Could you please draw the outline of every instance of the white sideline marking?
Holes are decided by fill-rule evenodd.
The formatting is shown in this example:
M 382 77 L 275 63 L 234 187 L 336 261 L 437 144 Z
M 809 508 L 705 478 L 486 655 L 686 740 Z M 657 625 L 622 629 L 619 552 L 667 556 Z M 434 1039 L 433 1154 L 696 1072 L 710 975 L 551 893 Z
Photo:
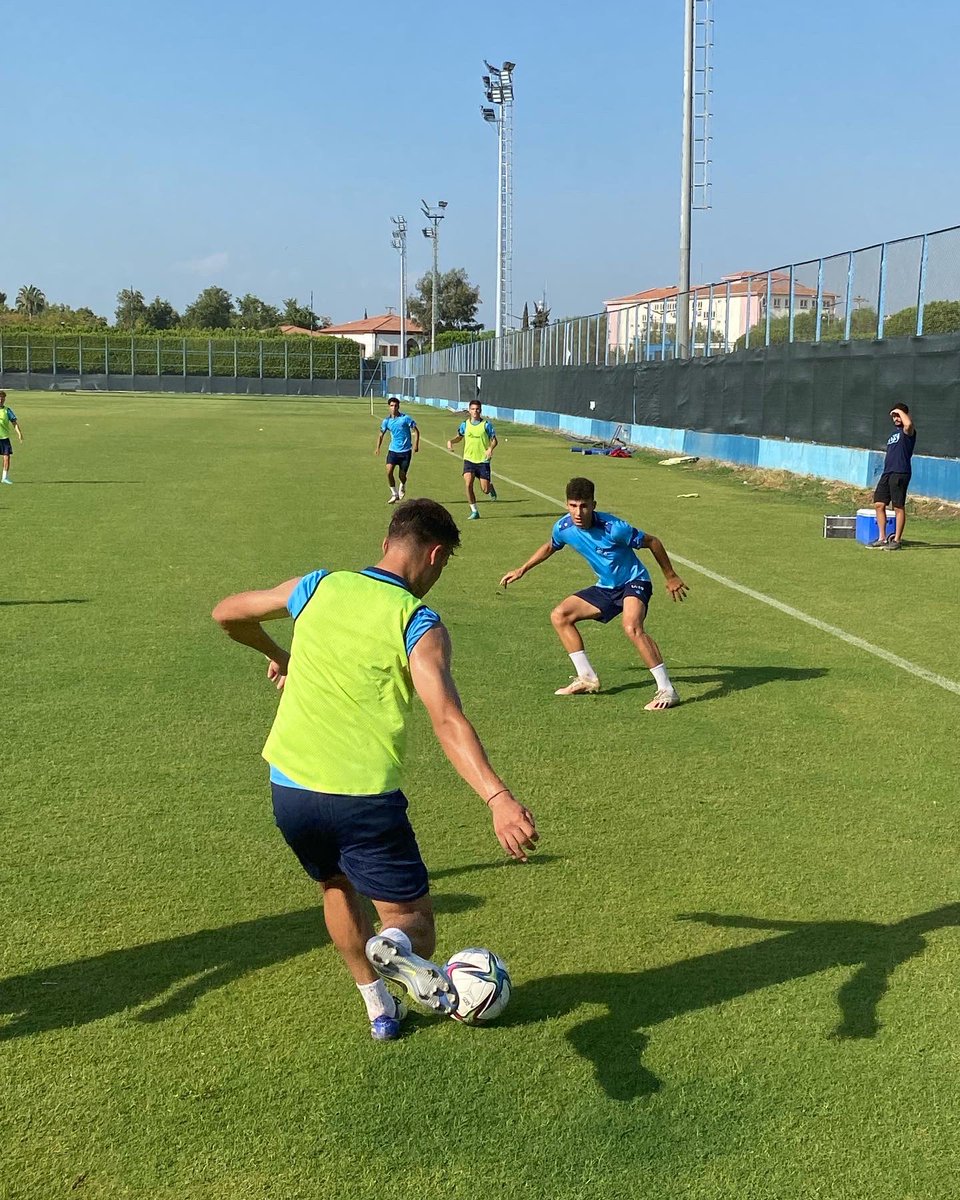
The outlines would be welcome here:
M 765 594 L 748 587 L 677 554 L 670 554 L 673 560 L 694 571 L 726 587 L 767 605 L 822 632 L 835 637 L 929 683 L 960 696 L 960 684 L 901 657 Z M 564 502 L 508 477 L 498 472 L 496 477 L 556 505 L 561 510 L 565 509 Z M 445 447 L 423 438 L 426 443 L 447 453 L 454 454 Z

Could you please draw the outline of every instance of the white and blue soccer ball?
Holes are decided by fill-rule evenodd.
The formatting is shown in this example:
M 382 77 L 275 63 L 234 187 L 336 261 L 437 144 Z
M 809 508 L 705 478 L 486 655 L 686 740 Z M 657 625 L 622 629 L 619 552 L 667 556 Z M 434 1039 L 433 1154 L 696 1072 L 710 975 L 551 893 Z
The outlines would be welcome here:
M 444 970 L 456 989 L 459 998 L 456 1009 L 451 1014 L 456 1020 L 472 1025 L 494 1021 L 506 1009 L 511 993 L 511 979 L 505 962 L 490 949 L 471 947 L 454 954 L 444 966 Z

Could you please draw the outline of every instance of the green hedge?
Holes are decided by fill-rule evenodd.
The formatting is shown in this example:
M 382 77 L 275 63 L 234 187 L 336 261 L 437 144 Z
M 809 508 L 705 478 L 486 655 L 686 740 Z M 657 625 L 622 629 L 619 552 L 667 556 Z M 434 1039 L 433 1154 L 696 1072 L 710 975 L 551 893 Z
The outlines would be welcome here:
M 164 332 L 148 336 L 113 333 L 52 335 L 0 330 L 0 369 L 11 372 L 139 375 L 289 378 L 294 379 L 325 378 L 359 379 L 361 347 L 353 341 L 331 337 L 184 337 L 180 333 Z

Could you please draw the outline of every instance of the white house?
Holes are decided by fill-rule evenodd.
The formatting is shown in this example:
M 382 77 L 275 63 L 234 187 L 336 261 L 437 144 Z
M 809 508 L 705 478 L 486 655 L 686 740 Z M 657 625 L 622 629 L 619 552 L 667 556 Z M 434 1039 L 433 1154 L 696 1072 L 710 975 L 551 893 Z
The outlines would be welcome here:
M 353 340 L 361 345 L 364 358 L 373 358 L 378 354 L 385 358 L 396 358 L 401 356 L 401 327 L 399 315 L 393 312 L 312 331 L 293 325 L 281 325 L 281 331 L 286 334 L 305 334 L 315 336 L 331 336 Z M 408 354 L 418 354 L 425 332 L 414 319 L 407 317 L 405 321 L 405 330 Z
M 705 341 L 707 328 L 711 330 L 711 343 L 716 347 L 730 349 L 747 330 L 765 318 L 769 299 L 771 318 L 786 316 L 790 310 L 790 277 L 787 272 L 773 271 L 769 273 L 769 295 L 768 299 L 768 274 L 745 271 L 723 276 L 720 282 L 712 285 L 692 285 L 690 292 L 690 331 L 699 329 L 698 346 Z M 605 301 L 609 345 L 624 351 L 633 343 L 645 341 L 648 323 L 655 338 L 660 337 L 665 323 L 668 339 L 672 342 L 675 335 L 678 287 L 651 289 Z M 794 315 L 816 311 L 817 290 L 794 280 L 792 285 Z M 835 316 L 838 298 L 836 294 L 824 291 L 821 298 L 823 317 Z

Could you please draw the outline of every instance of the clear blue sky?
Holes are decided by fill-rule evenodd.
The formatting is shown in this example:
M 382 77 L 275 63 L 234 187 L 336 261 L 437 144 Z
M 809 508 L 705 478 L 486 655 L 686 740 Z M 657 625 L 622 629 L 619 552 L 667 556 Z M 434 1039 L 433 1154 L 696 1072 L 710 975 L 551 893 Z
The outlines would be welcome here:
M 278 303 L 291 294 L 340 323 L 398 304 L 398 256 L 390 245 L 392 214 L 408 218 L 410 282 L 429 268 L 431 245 L 420 234 L 419 199 L 450 203 L 441 230 L 441 268 L 461 265 L 481 288 L 483 320 L 493 325 L 496 258 L 496 135 L 480 118 L 482 60 L 516 62 L 514 308 L 545 292 L 554 317 L 598 311 L 607 297 L 677 281 L 683 6 L 681 0 L 461 5 L 290 3 L 284 6 L 172 0 L 163 5 L 55 0 L 43 6 L 6 4 L 3 19 L 3 180 L 0 195 L 0 287 L 11 299 L 22 284 L 37 284 L 51 301 L 89 305 L 112 320 L 117 290 L 128 285 L 184 308 L 209 283 Z M 764 0 L 715 0 L 713 209 L 693 218 L 693 276 L 704 282 L 736 269 L 759 269 L 960 223 L 960 166 L 956 88 L 960 9 L 955 0 L 838 0 L 791 5 Z

